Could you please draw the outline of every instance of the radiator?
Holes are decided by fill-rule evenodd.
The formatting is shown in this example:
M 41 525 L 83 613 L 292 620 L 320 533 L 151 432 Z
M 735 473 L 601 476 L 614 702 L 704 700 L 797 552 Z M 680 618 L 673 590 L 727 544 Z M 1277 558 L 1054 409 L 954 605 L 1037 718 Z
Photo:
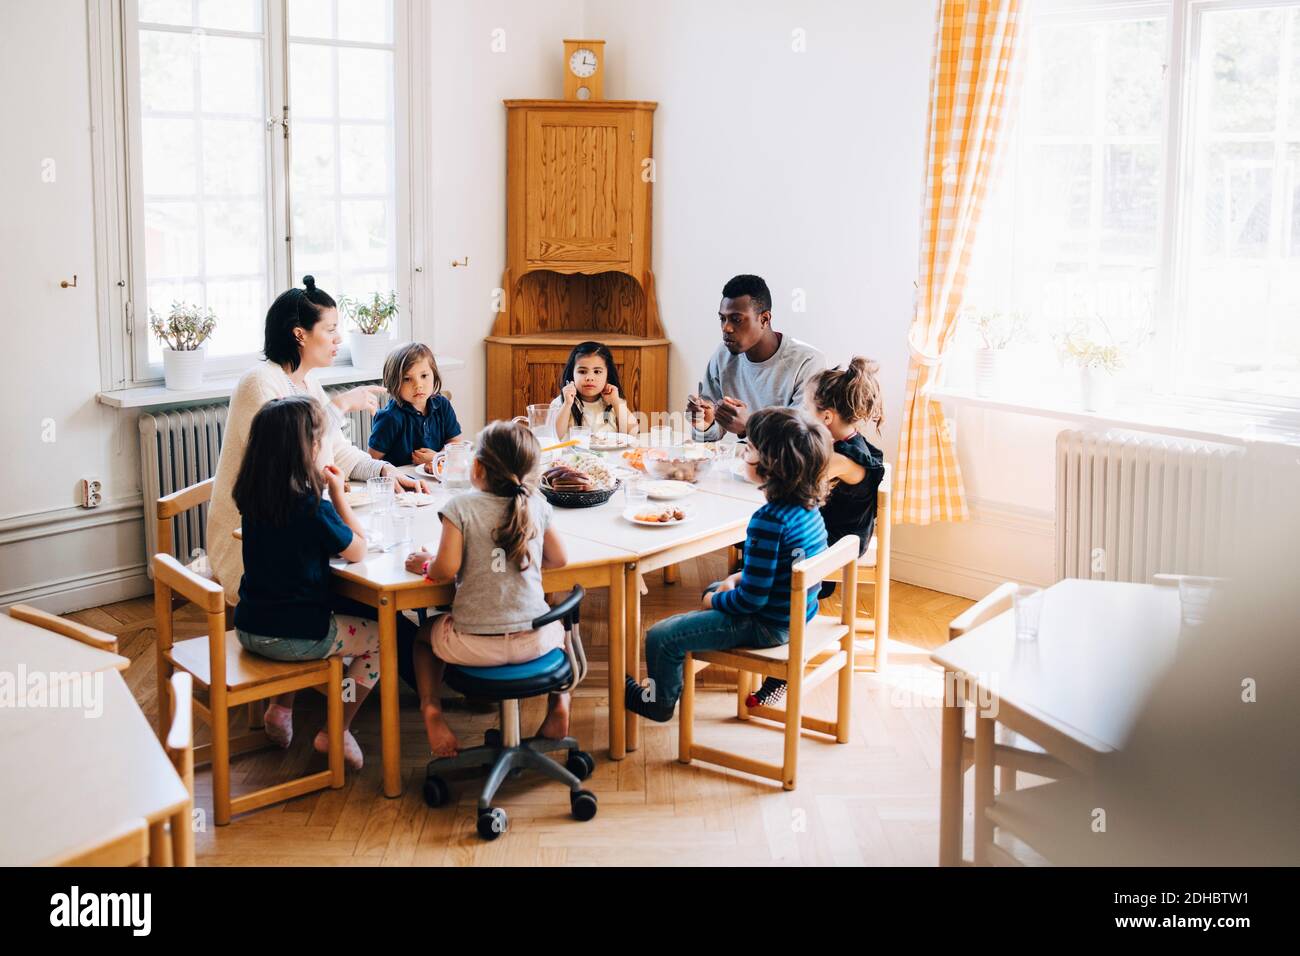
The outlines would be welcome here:
M 1156 572 L 1217 575 L 1227 566 L 1240 524 L 1234 519 L 1248 502 L 1243 501 L 1242 448 L 1121 431 L 1094 432 L 1067 430 L 1058 435 L 1056 477 L 1056 579 L 1073 577 L 1148 583 Z
M 157 531 L 154 504 L 158 498 L 214 476 L 225 428 L 228 403 L 224 402 L 141 414 L 139 420 L 142 479 L 141 485 L 145 511 L 146 557 L 157 552 Z M 174 556 L 186 563 L 206 550 L 207 505 L 202 505 L 173 519 Z M 372 419 L 370 412 L 354 412 L 346 417 L 342 426 L 346 436 L 359 447 L 366 447 Z M 337 394 L 355 386 L 348 385 L 325 388 L 327 395 Z

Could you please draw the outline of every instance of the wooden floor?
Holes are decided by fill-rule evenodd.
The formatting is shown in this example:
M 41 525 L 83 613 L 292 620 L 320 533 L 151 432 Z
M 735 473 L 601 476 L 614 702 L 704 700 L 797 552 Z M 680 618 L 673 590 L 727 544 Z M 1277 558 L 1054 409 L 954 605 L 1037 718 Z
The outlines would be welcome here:
M 525 776 L 502 787 L 497 803 L 510 813 L 510 831 L 493 843 L 482 842 L 474 832 L 478 778 L 453 781 L 454 804 L 434 811 L 424 805 L 420 790 L 429 753 L 413 695 L 402 698 L 404 794 L 390 801 L 381 794 L 377 694 L 366 704 L 352 728 L 368 759 L 361 773 L 349 773 L 346 785 L 241 816 L 220 829 L 211 823 L 211 775 L 205 768 L 196 774 L 197 854 L 201 865 L 574 865 L 805 864 L 930 865 L 937 861 L 941 672 L 927 660 L 929 650 L 945 642 L 948 622 L 971 603 L 950 595 L 897 583 L 892 588 L 891 665 L 885 675 L 856 675 L 852 740 L 845 746 L 808 732 L 801 746 L 798 789 L 789 793 L 759 778 L 676 760 L 677 724 L 644 724 L 642 747 L 620 763 L 608 760 L 605 594 L 592 593 L 584 606 L 583 636 L 593 662 L 592 673 L 576 693 L 572 731 L 597 761 L 596 773 L 584 784 L 599 796 L 598 816 L 585 824 L 570 818 L 566 788 Z M 119 635 L 121 652 L 133 661 L 125 677 L 150 720 L 155 713 L 153 599 L 142 598 L 71 614 L 72 618 Z M 734 720 L 734 686 L 705 671 L 697 698 L 697 738 L 779 763 L 782 736 L 775 726 Z M 317 694 L 299 694 L 293 747 L 235 758 L 233 789 L 236 794 L 325 764 L 309 745 L 324 718 L 323 701 Z M 643 602 L 644 624 L 697 606 L 702 587 L 724 574 L 721 557 L 710 556 L 681 566 L 681 583 L 668 588 L 656 571 Z M 495 711 L 474 713 L 462 706 L 449 711 L 449 720 L 464 744 L 480 743 L 483 730 L 495 724 Z M 813 693 L 806 712 L 833 716 L 834 680 Z M 545 706 L 541 699 L 523 703 L 525 735 L 535 730 Z M 201 633 L 197 615 L 191 614 L 177 638 Z

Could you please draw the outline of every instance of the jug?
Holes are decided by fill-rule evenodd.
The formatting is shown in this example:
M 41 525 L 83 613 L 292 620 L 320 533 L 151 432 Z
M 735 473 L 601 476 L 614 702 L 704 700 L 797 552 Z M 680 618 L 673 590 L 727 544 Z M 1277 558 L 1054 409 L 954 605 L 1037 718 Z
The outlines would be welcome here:
M 461 489 L 469 487 L 474 448 L 471 442 L 455 441 L 444 446 L 443 450 L 437 453 L 430 464 L 431 471 L 440 478 L 444 485 L 450 489 Z

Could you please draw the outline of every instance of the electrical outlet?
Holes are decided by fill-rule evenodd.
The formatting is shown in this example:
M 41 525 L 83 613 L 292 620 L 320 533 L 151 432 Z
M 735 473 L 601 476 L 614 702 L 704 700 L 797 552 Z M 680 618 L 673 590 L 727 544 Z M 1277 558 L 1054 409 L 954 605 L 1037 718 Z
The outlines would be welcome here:
M 86 508 L 97 508 L 103 501 L 103 486 L 101 480 L 96 477 L 88 477 L 82 479 L 79 484 L 80 498 L 80 506 Z

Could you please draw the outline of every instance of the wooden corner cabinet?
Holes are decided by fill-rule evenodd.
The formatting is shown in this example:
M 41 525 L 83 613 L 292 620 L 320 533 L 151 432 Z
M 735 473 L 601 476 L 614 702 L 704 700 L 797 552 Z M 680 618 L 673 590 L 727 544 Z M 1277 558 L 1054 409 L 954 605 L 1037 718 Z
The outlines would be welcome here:
M 523 414 L 528 404 L 548 402 L 560 393 L 560 374 L 573 346 L 589 338 L 609 345 L 618 364 L 630 407 L 635 411 L 667 411 L 667 339 L 663 337 L 651 266 L 652 132 L 655 103 L 631 101 L 507 100 L 507 260 L 502 282 L 503 293 L 491 336 L 487 337 L 487 419 L 492 420 Z

